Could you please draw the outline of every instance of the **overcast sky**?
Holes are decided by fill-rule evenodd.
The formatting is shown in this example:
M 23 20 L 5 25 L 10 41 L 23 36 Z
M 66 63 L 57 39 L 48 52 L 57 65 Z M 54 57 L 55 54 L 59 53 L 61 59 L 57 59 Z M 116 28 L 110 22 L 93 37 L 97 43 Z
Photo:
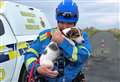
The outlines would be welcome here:
M 96 27 L 100 29 L 115 28 L 119 28 L 120 30 L 120 0 L 74 0 L 77 4 L 79 8 L 79 21 L 77 25 L 78 26 L 81 28 L 89 27 L 92 26 Z M 12 1 L 24 4 L 30 6 L 37 8 L 43 11 L 46 15 L 51 25 L 55 27 L 56 26 L 55 11 L 55 10 L 57 6 L 62 0 L 9 0 Z

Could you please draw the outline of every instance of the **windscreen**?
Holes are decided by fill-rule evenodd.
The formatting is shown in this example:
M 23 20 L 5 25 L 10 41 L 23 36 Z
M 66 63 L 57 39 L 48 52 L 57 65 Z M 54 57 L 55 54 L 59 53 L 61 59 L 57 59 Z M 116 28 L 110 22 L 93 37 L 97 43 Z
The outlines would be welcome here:
M 1 20 L 0 21 L 0 36 L 2 36 L 5 32 L 3 24 Z

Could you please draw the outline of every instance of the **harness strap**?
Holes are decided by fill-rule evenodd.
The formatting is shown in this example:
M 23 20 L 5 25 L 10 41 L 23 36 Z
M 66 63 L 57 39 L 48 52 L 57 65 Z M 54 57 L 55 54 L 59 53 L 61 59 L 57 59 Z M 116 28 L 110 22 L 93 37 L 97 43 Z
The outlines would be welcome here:
M 29 74 L 28 78 L 28 82 L 32 82 L 30 81 L 35 82 L 34 76 L 33 76 L 35 64 L 39 64 L 39 59 L 41 58 L 38 58 L 32 66 L 32 67 Z

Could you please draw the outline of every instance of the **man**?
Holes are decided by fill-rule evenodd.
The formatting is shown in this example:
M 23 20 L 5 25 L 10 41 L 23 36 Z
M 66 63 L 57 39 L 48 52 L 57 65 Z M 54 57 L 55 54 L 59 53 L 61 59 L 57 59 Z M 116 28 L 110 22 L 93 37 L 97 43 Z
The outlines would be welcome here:
M 82 32 L 82 35 L 84 39 L 84 43 L 80 44 L 75 43 L 74 47 L 66 38 L 62 32 L 65 28 L 68 28 L 75 27 L 76 24 L 78 20 L 79 16 L 78 8 L 76 4 L 76 3 L 73 2 L 69 0 L 67 0 L 65 1 L 60 3 L 56 9 L 56 17 L 57 23 L 58 25 L 56 29 L 51 29 L 45 30 L 41 32 L 40 33 L 38 37 L 33 43 L 30 48 L 25 54 L 25 61 L 26 67 L 28 70 L 29 73 L 32 68 L 34 64 L 34 68 L 33 72 L 34 76 L 38 76 L 38 75 L 46 79 L 47 81 L 48 82 L 75 82 L 76 78 L 80 78 L 79 77 L 81 73 L 81 70 L 83 66 L 83 65 L 90 55 L 90 45 L 87 34 L 86 32 Z M 49 68 L 51 67 L 42 65 L 35 63 L 35 62 L 41 55 L 46 47 L 51 41 L 52 41 L 56 42 L 59 48 L 62 52 L 65 59 L 64 60 L 65 63 L 64 67 L 64 71 L 63 75 L 58 77 L 59 73 L 58 70 L 54 69 L 54 70 Z M 77 82 L 82 82 L 81 78 L 80 80 L 77 80 Z

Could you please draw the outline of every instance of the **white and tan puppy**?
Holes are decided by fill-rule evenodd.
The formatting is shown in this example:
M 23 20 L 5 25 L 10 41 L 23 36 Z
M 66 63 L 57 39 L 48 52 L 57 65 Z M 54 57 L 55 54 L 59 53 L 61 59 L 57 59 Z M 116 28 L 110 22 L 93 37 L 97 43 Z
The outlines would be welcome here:
M 75 43 L 81 44 L 84 40 L 83 35 L 82 37 L 82 32 L 80 31 L 81 30 L 76 27 L 70 27 L 72 28 L 67 28 L 63 30 L 64 35 L 71 40 L 77 42 Z
M 51 67 L 51 70 L 54 66 L 54 61 L 57 57 L 59 54 L 59 49 L 57 45 L 58 44 L 54 42 L 50 42 L 49 44 L 45 49 L 43 54 L 41 55 L 40 60 L 40 65 L 46 65 Z

